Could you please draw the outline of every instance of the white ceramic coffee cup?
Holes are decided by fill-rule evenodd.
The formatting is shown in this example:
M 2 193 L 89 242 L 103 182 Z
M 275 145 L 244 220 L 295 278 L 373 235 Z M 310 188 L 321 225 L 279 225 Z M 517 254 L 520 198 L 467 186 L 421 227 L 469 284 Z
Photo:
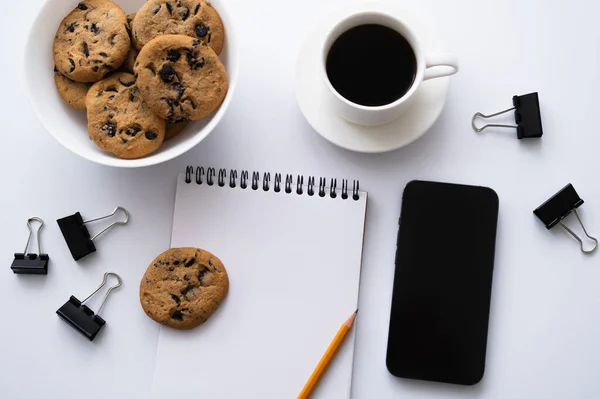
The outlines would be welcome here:
M 330 108 L 337 114 L 348 121 L 359 125 L 370 126 L 382 125 L 393 121 L 400 117 L 411 105 L 417 91 L 422 83 L 427 80 L 453 75 L 458 72 L 458 61 L 453 55 L 442 53 L 424 53 L 413 29 L 398 16 L 372 11 L 374 12 L 359 12 L 348 16 L 340 21 L 329 31 L 322 45 L 321 68 L 321 75 L 328 88 Z M 400 33 L 410 43 L 415 55 L 417 68 L 414 81 L 409 90 L 400 98 L 392 103 L 380 106 L 366 106 L 355 103 L 345 98 L 337 92 L 329 80 L 326 70 L 326 63 L 329 51 L 334 42 L 345 32 L 354 27 L 367 24 L 376 24 L 386 26 Z

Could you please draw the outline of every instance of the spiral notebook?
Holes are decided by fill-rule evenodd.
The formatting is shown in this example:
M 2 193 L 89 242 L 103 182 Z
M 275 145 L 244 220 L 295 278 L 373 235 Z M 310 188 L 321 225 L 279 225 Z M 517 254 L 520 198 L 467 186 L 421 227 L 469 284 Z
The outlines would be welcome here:
M 342 323 L 357 308 L 367 194 L 358 190 L 358 181 L 353 182 L 288 176 L 198 168 L 190 168 L 178 177 L 171 247 L 197 246 L 208 250 L 220 258 L 226 267 L 231 282 L 228 297 L 206 323 L 190 331 L 177 331 L 161 326 L 153 385 L 153 399 L 184 397 L 209 398 L 279 399 L 296 398 Z M 313 398 L 344 399 L 350 398 L 354 345 L 353 331 L 340 350 L 314 394 Z

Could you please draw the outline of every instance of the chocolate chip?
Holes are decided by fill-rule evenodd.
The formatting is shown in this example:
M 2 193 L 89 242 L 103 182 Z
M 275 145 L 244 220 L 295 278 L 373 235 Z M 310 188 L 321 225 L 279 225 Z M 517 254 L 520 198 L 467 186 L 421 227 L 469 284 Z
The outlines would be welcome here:
M 197 36 L 202 38 L 206 36 L 208 33 L 209 28 L 205 25 L 203 23 L 199 23 L 195 28 L 195 32 Z
M 181 55 L 179 51 L 174 49 L 169 49 L 171 50 L 168 50 L 166 59 L 169 61 L 173 62 L 177 62 L 180 59 Z
M 135 137 L 142 129 L 141 130 L 141 126 L 137 125 L 135 125 L 126 129 L 125 134 L 129 136 Z
M 171 64 L 166 64 L 160 69 L 159 74 L 163 82 L 170 82 L 173 78 L 175 75 L 175 71 Z
M 121 138 L 121 143 L 123 144 L 127 144 L 128 142 L 129 141 L 124 138 Z
M 196 108 L 196 104 L 189 98 L 187 98 L 183 100 L 182 103 L 189 103 L 189 104 L 192 108 L 193 109 L 195 110 Z
M 186 267 L 190 267 L 195 263 L 196 259 L 194 258 L 190 260 L 186 263 L 185 264 L 184 266 Z
M 160 10 L 161 6 L 160 3 L 159 5 L 155 5 L 152 9 L 152 13 L 156 15 Z
M 110 119 L 114 118 L 115 114 L 111 112 L 111 114 L 110 112 L 108 116 L 109 118 Z
M 69 72 L 73 72 L 75 69 L 75 63 L 73 59 L 69 59 L 69 61 L 71 65 Z
M 96 95 L 96 97 L 99 97 L 103 95 L 103 91 L 99 91 Z
M 173 82 L 173 87 L 177 92 L 177 98 L 180 99 L 183 95 L 185 91 L 185 90 L 184 86 L 180 83 L 179 82 L 175 82 L 174 84 Z
M 169 14 L 172 14 L 172 5 L 169 1 L 168 3 L 167 1 L 166 6 L 168 10 Z
M 202 42 L 199 40 L 198 39 L 194 39 L 192 43 L 193 46 L 197 46 L 201 44 Z
M 99 55 L 104 58 L 107 58 L 108 57 L 107 53 L 103 52 L 100 52 Z
M 187 281 L 189 281 L 191 277 L 189 276 L 191 275 L 185 274 L 184 276 L 184 280 Z
M 179 260 L 175 260 L 174 263 L 174 265 L 179 265 L 180 263 L 180 261 Z
M 194 70 L 196 70 L 203 67 L 205 62 L 204 57 L 202 57 L 199 61 L 197 57 L 198 56 L 198 52 L 187 52 L 186 56 L 187 62 L 190 68 Z
M 170 295 L 173 300 L 179 305 L 181 302 L 180 298 L 177 296 L 173 294 Z
M 98 72 L 99 70 L 99 66 L 95 66 L 91 69 L 95 72 Z
M 194 14 L 195 16 L 198 12 L 200 8 L 200 4 L 199 3 L 197 4 L 196 5 L 194 9 Z
M 116 133 L 117 129 L 117 128 L 116 124 L 112 123 L 108 122 L 110 123 L 106 123 L 101 129 L 101 131 L 108 135 L 110 137 L 114 137 Z
M 132 86 L 135 82 L 135 79 L 131 80 L 125 80 L 119 79 L 119 81 L 123 86 L 128 87 Z
M 91 32 L 95 34 L 97 34 L 101 31 L 100 30 L 96 25 L 95 23 L 92 23 L 90 29 Z
M 105 91 L 110 92 L 117 92 L 118 94 L 118 90 L 115 86 L 111 86 L 111 87 L 105 89 Z
M 65 32 L 67 31 L 72 33 L 76 30 L 75 29 L 79 24 L 77 22 L 73 22 L 69 24 L 66 29 Z
M 116 34 L 114 34 L 110 37 L 109 41 L 111 46 L 114 46 L 116 43 L 115 38 L 116 40 Z
M 150 63 L 151 64 L 148 64 L 145 68 L 150 70 L 154 76 L 155 74 L 156 76 L 156 70 L 154 64 Z
M 189 292 L 199 287 L 196 285 L 191 284 L 184 288 L 185 289 L 181 290 L 181 294 L 185 297 Z
M 211 35 L 209 32 L 207 42 L 208 43 L 212 42 L 211 41 Z
M 212 258 L 210 259 L 209 259 L 208 263 L 214 270 L 219 271 L 219 270 L 213 262 Z
M 79 3 L 78 6 L 79 9 L 82 10 L 86 10 L 89 8 L 83 3 Z
M 183 315 L 182 311 L 178 310 L 171 314 L 171 318 L 176 320 L 183 321 Z
M 55 65 L 54 68 L 54 72 L 56 72 L 57 74 L 58 70 L 56 66 Z
M 150 140 L 154 140 L 158 137 L 158 133 L 152 130 L 148 130 L 150 131 L 146 131 L 145 134 L 146 139 Z
M 198 275 L 198 279 L 202 285 L 202 280 L 207 273 L 209 273 L 211 272 L 207 269 L 203 269 L 199 271 Z
M 180 16 L 183 21 L 187 20 L 189 16 L 190 12 L 190 10 L 186 7 L 185 6 L 181 12 L 180 10 Z

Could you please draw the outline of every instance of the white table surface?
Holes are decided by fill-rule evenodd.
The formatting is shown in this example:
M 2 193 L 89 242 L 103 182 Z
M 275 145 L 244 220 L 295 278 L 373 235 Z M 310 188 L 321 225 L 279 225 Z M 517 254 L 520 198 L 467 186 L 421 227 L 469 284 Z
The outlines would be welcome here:
M 150 259 L 169 246 L 176 175 L 189 164 L 345 178 L 359 178 L 369 197 L 352 398 L 600 398 L 600 253 L 584 257 L 575 242 L 559 230 L 548 232 L 531 211 L 570 181 L 587 203 L 579 209 L 591 233 L 600 234 L 600 185 L 598 179 L 600 137 L 596 123 L 598 104 L 596 91 L 600 84 L 600 34 L 597 27 L 600 3 L 592 1 L 505 0 L 501 2 L 412 0 L 402 2 L 431 29 L 436 30 L 461 62 L 461 72 L 452 79 L 447 105 L 439 120 L 427 135 L 409 147 L 383 155 L 362 155 L 335 148 L 311 130 L 298 109 L 293 91 L 296 54 L 314 19 L 345 0 L 321 1 L 231 0 L 229 9 L 241 39 L 240 83 L 229 112 L 214 133 L 194 150 L 169 163 L 140 170 L 120 170 L 91 164 L 61 147 L 35 119 L 24 85 L 22 67 L 24 40 L 41 0 L 6 1 L 0 14 L 0 36 L 3 40 L 0 165 L 1 180 L 0 283 L 0 398 L 149 398 L 158 328 L 139 308 L 138 282 Z M 464 387 L 397 379 L 386 372 L 385 359 L 398 217 L 403 186 L 414 178 L 491 186 L 500 196 L 500 218 L 491 313 L 486 376 L 478 386 Z M 475 134 L 470 127 L 470 116 L 477 111 L 491 112 L 511 106 L 511 95 L 539 91 L 545 132 L 542 140 L 518 141 L 514 131 Z M 121 273 L 125 285 L 110 298 L 102 314 L 108 323 L 94 344 L 83 340 L 54 314 L 72 294 L 82 298 L 96 287 L 107 269 Z M 118 204 L 132 211 L 131 224 L 102 237 L 96 254 L 78 263 L 71 259 L 55 220 L 79 210 L 87 217 L 107 214 Z M 35 214 L 48 222 L 42 236 L 43 248 L 51 255 L 51 269 L 47 278 L 14 276 L 9 268 L 14 252 L 21 251 L 27 236 L 25 220 Z M 438 237 L 432 232 L 432 251 Z

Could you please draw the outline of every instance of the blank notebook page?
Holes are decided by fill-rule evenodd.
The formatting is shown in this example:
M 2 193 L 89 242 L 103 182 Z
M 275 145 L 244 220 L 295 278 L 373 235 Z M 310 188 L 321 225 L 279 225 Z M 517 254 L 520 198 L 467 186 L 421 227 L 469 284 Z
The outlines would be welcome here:
M 229 295 L 207 322 L 192 330 L 182 331 L 161 327 L 154 378 L 153 399 L 182 397 L 211 399 L 226 398 L 286 399 L 296 398 L 341 325 L 357 309 L 367 195 L 360 191 L 359 200 L 341 198 L 341 191 L 337 190 L 337 198 L 316 195 L 298 194 L 294 183 L 292 193 L 274 192 L 272 183 L 269 191 L 264 192 L 260 181 L 258 189 L 201 184 L 186 183 L 183 173 L 178 179 L 171 247 L 198 247 L 208 250 L 221 259 L 227 270 L 230 282 Z M 354 344 L 354 335 L 352 331 L 311 398 L 346 399 L 350 397 Z

